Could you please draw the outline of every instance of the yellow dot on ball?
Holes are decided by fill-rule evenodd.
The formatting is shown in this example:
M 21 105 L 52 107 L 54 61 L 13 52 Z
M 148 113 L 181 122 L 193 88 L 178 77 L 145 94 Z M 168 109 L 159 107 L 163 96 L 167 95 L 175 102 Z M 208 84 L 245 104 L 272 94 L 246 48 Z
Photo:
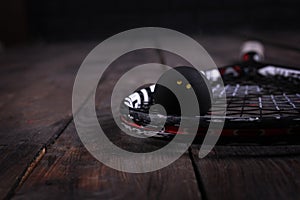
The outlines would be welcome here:
M 187 89 L 190 89 L 191 87 L 190 83 L 189 85 L 188 83 L 186 86 Z
M 181 85 L 182 83 L 181 79 L 180 81 L 179 79 L 177 82 L 178 85 Z

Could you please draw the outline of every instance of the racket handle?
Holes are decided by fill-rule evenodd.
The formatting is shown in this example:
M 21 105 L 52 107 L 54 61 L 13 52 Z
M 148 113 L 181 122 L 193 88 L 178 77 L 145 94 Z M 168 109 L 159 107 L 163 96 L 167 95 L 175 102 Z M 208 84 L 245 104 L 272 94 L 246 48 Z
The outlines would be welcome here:
M 248 42 L 244 42 L 241 48 L 241 52 L 240 56 L 242 60 L 242 61 L 246 61 L 262 62 L 264 59 L 264 49 L 263 44 L 257 41 L 246 41 Z

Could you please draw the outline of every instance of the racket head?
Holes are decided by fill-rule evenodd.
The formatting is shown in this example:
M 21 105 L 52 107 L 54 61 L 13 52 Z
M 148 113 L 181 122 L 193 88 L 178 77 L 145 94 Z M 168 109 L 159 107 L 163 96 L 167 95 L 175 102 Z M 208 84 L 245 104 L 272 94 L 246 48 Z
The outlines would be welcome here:
M 256 79 L 254 79 L 246 75 L 245 72 L 238 71 L 238 76 L 234 73 L 230 75 L 223 72 L 223 77 L 225 81 L 225 86 L 227 102 L 226 114 L 225 118 L 209 111 L 205 115 L 199 116 L 185 116 L 189 120 L 199 120 L 200 122 L 197 135 L 202 137 L 206 135 L 207 128 L 211 120 L 217 121 L 220 120 L 225 120 L 224 128 L 220 137 L 243 137 L 245 138 L 296 135 L 300 130 L 299 122 L 300 120 L 300 96 L 298 87 L 299 83 L 299 79 L 295 75 L 293 80 L 288 74 L 289 70 L 294 70 L 300 74 L 300 71 L 292 68 L 267 64 L 262 64 L 257 69 Z M 170 115 L 164 116 L 166 120 L 164 128 L 160 130 L 155 129 L 156 127 L 150 127 L 144 128 L 149 124 L 150 119 L 154 120 L 160 116 L 153 114 L 149 116 L 149 109 L 154 102 L 153 97 L 155 85 L 149 85 L 142 88 L 149 92 L 149 102 L 143 103 L 136 107 L 128 107 L 128 105 L 122 104 L 121 109 L 121 116 L 122 122 L 128 126 L 136 127 L 140 132 L 157 131 L 157 137 L 171 137 L 175 134 L 189 134 L 189 129 L 182 133 L 178 133 L 178 127 L 183 116 Z M 230 68 L 236 68 L 236 65 L 221 68 L 220 71 L 226 72 Z M 223 92 L 218 90 L 213 90 L 215 94 L 212 96 L 216 97 Z M 267 74 L 265 70 L 271 69 L 270 67 L 274 68 Z M 246 70 L 246 66 L 240 66 L 241 68 Z M 217 98 L 214 103 L 218 104 Z M 127 112 L 122 112 L 122 110 L 127 110 Z M 276 70 L 277 74 L 272 73 Z
M 215 122 L 226 120 L 221 135 L 220 140 L 227 140 L 231 141 L 235 140 L 239 142 L 241 138 L 247 142 L 257 142 L 262 140 L 262 138 L 267 138 L 266 141 L 272 141 L 272 138 L 279 138 L 280 142 L 284 138 L 292 138 L 293 142 L 299 141 L 300 123 L 300 91 L 299 87 L 300 81 L 300 72 L 299 68 L 263 63 L 264 55 L 264 48 L 262 44 L 257 41 L 249 41 L 244 43 L 241 49 L 241 55 L 242 61 L 236 64 L 219 68 L 219 71 L 224 82 L 224 88 L 216 89 L 214 84 L 212 88 L 213 94 L 212 93 L 214 107 L 218 106 L 218 98 L 225 94 L 227 99 L 226 112 L 219 115 L 217 108 L 213 113 L 209 110 L 198 116 L 182 116 L 171 113 L 163 117 L 167 119 L 163 128 L 158 130 L 155 124 L 151 127 L 147 126 L 151 120 L 162 117 L 154 113 L 149 114 L 149 109 L 155 102 L 154 89 L 156 85 L 145 86 L 144 89 L 149 92 L 149 102 L 143 102 L 139 105 L 135 107 L 125 105 L 121 105 L 121 119 L 124 125 L 130 128 L 134 127 L 141 134 L 151 131 L 157 131 L 156 137 L 169 138 L 177 134 L 190 134 L 188 129 L 183 132 L 177 132 L 182 118 L 189 120 L 200 120 L 197 136 L 203 138 L 207 133 L 207 128 L 212 120 Z M 210 130 L 212 135 L 214 130 Z M 157 92 L 158 95 L 162 92 Z

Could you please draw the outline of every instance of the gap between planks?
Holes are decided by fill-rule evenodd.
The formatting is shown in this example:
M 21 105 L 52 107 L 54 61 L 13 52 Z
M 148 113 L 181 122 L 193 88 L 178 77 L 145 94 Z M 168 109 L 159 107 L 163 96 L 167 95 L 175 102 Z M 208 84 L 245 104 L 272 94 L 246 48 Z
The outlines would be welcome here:
M 38 164 L 42 159 L 46 153 L 47 152 L 47 148 L 53 144 L 55 143 L 55 142 L 66 129 L 72 121 L 74 117 L 70 117 L 67 121 L 65 125 L 59 130 L 58 130 L 56 134 L 53 135 L 50 139 L 36 154 L 33 159 L 24 170 L 22 174 L 17 178 L 15 183 L 14 185 L 4 198 L 5 199 L 11 199 L 14 195 L 17 190 L 20 189 L 23 184 L 27 179 L 33 171 Z

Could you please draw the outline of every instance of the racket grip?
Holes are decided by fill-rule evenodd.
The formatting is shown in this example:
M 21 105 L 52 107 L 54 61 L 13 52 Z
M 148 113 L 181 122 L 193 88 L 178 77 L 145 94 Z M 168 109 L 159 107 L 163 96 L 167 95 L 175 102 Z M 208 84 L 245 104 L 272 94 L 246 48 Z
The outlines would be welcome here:
M 241 48 L 240 59 L 241 57 L 242 61 L 249 61 L 251 60 L 257 62 L 262 62 L 264 59 L 264 47 L 261 42 L 255 41 L 246 41 L 248 42 L 244 42 Z

